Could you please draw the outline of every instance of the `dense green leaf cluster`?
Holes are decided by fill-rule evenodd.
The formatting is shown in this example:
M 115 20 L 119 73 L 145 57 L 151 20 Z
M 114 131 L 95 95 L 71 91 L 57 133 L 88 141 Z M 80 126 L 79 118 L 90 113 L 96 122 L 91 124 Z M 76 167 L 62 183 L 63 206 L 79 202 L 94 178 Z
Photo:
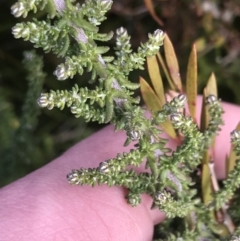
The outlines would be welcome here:
M 76 85 L 70 90 L 52 90 L 47 93 L 38 93 L 39 87 L 32 87 L 26 99 L 35 98 L 39 94 L 38 103 L 40 107 L 51 109 L 56 108 L 62 109 L 68 107 L 76 117 L 82 117 L 87 121 L 96 121 L 100 123 L 113 123 L 116 130 L 124 130 L 126 134 L 125 147 L 134 141 L 134 148 L 128 153 L 120 153 L 114 158 L 101 162 L 98 167 L 85 169 L 74 170 L 66 176 L 70 184 L 94 186 L 104 184 L 111 186 L 122 186 L 128 188 L 127 201 L 134 207 L 141 202 L 140 194 L 147 193 L 153 198 L 153 207 L 165 212 L 170 220 L 177 217 L 184 219 L 185 231 L 166 234 L 164 240 L 217 240 L 221 235 L 217 228 L 219 223 L 211 215 L 212 208 L 216 210 L 223 208 L 226 212 L 226 205 L 240 187 L 240 161 L 236 161 L 236 167 L 228 176 L 224 183 L 223 189 L 216 193 L 213 201 L 208 206 L 201 203 L 195 183 L 191 175 L 201 163 L 203 154 L 207 151 L 214 137 L 221 128 L 223 110 L 219 101 L 214 95 L 210 95 L 205 99 L 210 119 L 207 130 L 201 132 L 192 118 L 183 112 L 186 100 L 185 95 L 181 94 L 166 103 L 160 111 L 156 111 L 150 118 L 146 117 L 143 109 L 138 106 L 139 98 L 133 98 L 133 92 L 139 85 L 129 81 L 129 73 L 135 69 L 143 69 L 146 57 L 150 57 L 156 54 L 163 43 L 164 35 L 161 30 L 157 30 L 152 34 L 148 34 L 148 41 L 140 45 L 136 52 L 131 51 L 130 37 L 125 29 L 121 27 L 116 32 L 115 56 L 107 56 L 108 47 L 100 46 L 97 41 L 103 42 L 110 40 L 113 36 L 113 32 L 107 33 L 99 33 L 98 25 L 106 19 L 105 15 L 112 5 L 112 0 L 88 0 L 82 5 L 70 0 L 27 1 L 19 0 L 12 8 L 12 13 L 17 17 L 26 17 L 29 11 L 45 10 L 48 14 L 47 20 L 34 20 L 17 24 L 12 30 L 14 36 L 32 42 L 36 48 L 41 48 L 46 52 L 51 51 L 61 57 L 65 58 L 63 63 L 59 64 L 54 72 L 58 80 L 65 80 L 73 77 L 77 74 L 81 75 L 86 71 L 92 73 L 90 82 L 95 84 L 93 88 L 80 88 Z M 165 147 L 167 141 L 161 137 L 162 130 L 159 126 L 168 120 L 182 139 L 182 143 L 174 150 Z M 37 109 L 26 102 L 24 106 L 23 124 L 21 128 L 27 133 L 27 129 L 34 128 L 35 124 L 28 115 L 35 116 L 39 113 Z M 239 157 L 240 154 L 240 134 L 237 130 L 231 133 L 234 149 Z M 146 165 L 146 171 L 139 173 L 127 167 L 131 165 L 138 167 L 144 161 Z M 235 233 L 231 232 L 227 240 L 234 240 L 235 235 L 239 235 L 237 228 Z M 41 74 L 38 78 L 43 79 L 45 74 Z M 24 136 L 24 132 L 20 136 Z

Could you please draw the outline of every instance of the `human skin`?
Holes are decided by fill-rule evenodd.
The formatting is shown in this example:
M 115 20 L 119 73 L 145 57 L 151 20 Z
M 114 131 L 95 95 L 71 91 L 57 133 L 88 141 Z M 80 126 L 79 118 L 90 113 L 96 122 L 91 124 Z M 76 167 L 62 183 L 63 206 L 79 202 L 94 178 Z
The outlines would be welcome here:
M 117 187 L 97 186 L 93 188 L 88 186 L 70 186 L 67 181 L 66 176 L 73 168 L 88 167 L 97 167 L 100 161 L 115 157 L 117 153 L 130 150 L 130 147 L 123 147 L 126 135 L 122 132 L 113 133 L 113 126 L 109 126 L 98 132 L 74 146 L 61 156 L 45 166 L 37 170 L 23 178 L 5 187 L 0 190 L 0 240 L 3 241 L 44 241 L 53 240 L 60 241 L 64 240 L 71 241 L 147 241 L 152 240 L 153 230 L 154 224 L 161 222 L 164 218 L 164 214 L 157 210 L 150 210 L 152 199 L 146 195 L 142 195 L 142 203 L 134 208 L 127 204 L 125 199 L 126 191 L 123 187 Z M 215 160 L 215 167 L 218 178 L 224 178 L 225 157 L 230 148 L 230 138 L 229 134 L 236 126 L 240 118 L 240 108 L 229 104 L 223 103 L 223 107 L 225 111 L 223 118 L 225 123 L 220 134 L 216 139 Z M 198 107 L 202 101 L 198 97 Z M 143 166 L 138 169 L 143 170 Z

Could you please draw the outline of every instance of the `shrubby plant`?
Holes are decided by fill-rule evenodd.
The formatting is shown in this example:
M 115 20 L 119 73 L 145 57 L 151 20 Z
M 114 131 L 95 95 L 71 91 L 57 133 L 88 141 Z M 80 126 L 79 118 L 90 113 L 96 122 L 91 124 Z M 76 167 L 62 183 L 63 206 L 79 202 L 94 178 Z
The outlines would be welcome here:
M 92 186 L 104 184 L 111 186 L 122 186 L 128 189 L 127 202 L 134 207 L 141 203 L 141 194 L 146 193 L 153 198 L 152 208 L 157 208 L 166 213 L 167 219 L 161 226 L 162 231 L 158 240 L 240 240 L 239 212 L 237 208 L 240 204 L 239 190 L 240 184 L 240 134 L 239 127 L 231 132 L 232 149 L 236 154 L 236 158 L 229 157 L 227 163 L 229 167 L 227 171 L 227 178 L 220 189 L 212 184 L 216 177 L 213 169 L 214 161 L 208 154 L 208 150 L 214 143 L 214 138 L 220 129 L 223 111 L 220 101 L 217 97 L 214 74 L 211 76 L 204 92 L 201 127 L 197 126 L 195 117 L 197 88 L 196 52 L 194 46 L 190 56 L 187 73 L 186 90 L 185 92 L 179 74 L 178 64 L 169 38 L 160 29 L 148 35 L 148 42 L 140 44 L 136 52 L 132 51 L 129 35 L 123 27 L 117 29 L 115 33 L 116 43 L 114 56 L 105 55 L 110 49 L 100 43 L 109 40 L 114 36 L 113 32 L 107 33 L 99 33 L 99 25 L 106 19 L 106 15 L 112 4 L 112 0 L 87 0 L 81 5 L 72 0 L 20 0 L 11 7 L 12 13 L 15 17 L 27 17 L 29 12 L 46 11 L 46 16 L 45 20 L 34 19 L 16 24 L 12 30 L 14 38 L 22 38 L 33 43 L 35 48 L 42 48 L 46 53 L 51 51 L 60 57 L 64 57 L 64 62 L 57 66 L 54 74 L 58 80 L 62 81 L 73 77 L 77 74 L 83 75 L 84 71 L 91 72 L 90 83 L 94 83 L 93 88 L 81 88 L 75 85 L 69 90 L 54 90 L 41 94 L 38 100 L 39 106 L 50 110 L 54 108 L 62 109 L 66 107 L 77 117 L 82 117 L 87 121 L 96 121 L 100 123 L 112 123 L 116 130 L 122 130 L 126 132 L 125 147 L 134 141 L 134 148 L 128 153 L 120 153 L 114 158 L 102 161 L 98 167 L 89 169 L 75 169 L 67 175 L 68 183 L 75 185 L 88 185 Z M 129 73 L 135 69 L 143 69 L 146 57 L 153 90 L 142 77 L 139 84 L 129 81 Z M 151 112 L 151 118 L 146 118 L 144 109 L 139 106 L 140 97 L 134 97 L 134 90 L 138 89 L 140 85 L 147 106 Z M 177 139 L 181 143 L 175 151 L 166 147 L 167 140 L 160 136 L 163 131 L 167 132 L 171 138 Z M 171 90 L 165 97 L 158 66 L 158 60 L 163 68 Z M 141 173 L 126 168 L 131 165 L 138 166 L 146 161 L 146 171 Z M 159 48 L 164 44 L 166 64 L 159 53 Z M 176 220 L 180 220 L 177 231 L 172 228 Z M 202 175 L 193 175 L 200 166 L 202 170 Z M 221 213 L 224 221 L 220 222 L 217 217 L 216 213 Z M 201 182 L 202 188 L 198 187 Z

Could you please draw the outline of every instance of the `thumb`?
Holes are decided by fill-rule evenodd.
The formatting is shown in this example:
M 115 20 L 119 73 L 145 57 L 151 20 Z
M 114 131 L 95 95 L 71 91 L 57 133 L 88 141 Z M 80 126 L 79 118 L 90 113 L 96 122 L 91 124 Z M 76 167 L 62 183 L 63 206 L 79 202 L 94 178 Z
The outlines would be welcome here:
M 116 156 L 118 152 L 128 151 L 130 149 L 122 146 L 125 139 L 125 134 L 121 132 L 114 133 L 113 126 L 109 126 L 89 137 L 76 145 L 54 161 L 23 178 L 5 187 L 0 190 L 0 197 L 1 201 L 0 212 L 1 219 L 0 226 L 0 240 L 18 240 L 18 236 L 23 240 L 53 240 L 102 241 L 109 240 L 123 241 L 127 240 L 136 241 L 152 240 L 154 223 L 158 222 L 164 218 L 164 215 L 157 210 L 150 210 L 152 202 L 151 198 L 146 195 L 142 195 L 142 203 L 134 208 L 127 204 L 125 199 L 126 191 L 123 187 L 108 187 L 104 185 L 94 187 L 84 186 L 70 186 L 67 182 L 66 175 L 72 168 L 89 167 L 96 167 L 102 161 Z

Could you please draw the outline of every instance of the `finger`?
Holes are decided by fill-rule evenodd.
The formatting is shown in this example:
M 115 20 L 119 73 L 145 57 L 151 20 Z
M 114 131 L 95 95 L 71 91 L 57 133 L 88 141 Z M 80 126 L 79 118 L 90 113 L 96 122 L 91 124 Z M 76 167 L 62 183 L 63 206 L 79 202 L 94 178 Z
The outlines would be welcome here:
M 0 192 L 1 205 L 0 210 L 1 221 L 0 224 L 0 230 L 4 230 L 0 234 L 0 240 L 14 240 L 14 237 L 19 237 L 23 240 L 76 240 L 80 241 L 122 240 L 151 240 L 153 233 L 153 224 L 165 216 L 158 211 L 150 211 L 152 201 L 149 196 L 143 194 L 143 199 L 142 204 L 133 209 L 125 200 L 126 190 L 120 187 L 108 187 L 104 185 L 92 188 L 88 186 L 70 186 L 67 182 L 66 175 L 72 168 L 89 167 L 96 167 L 100 161 L 114 157 L 117 152 L 127 151 L 130 149 L 122 147 L 125 137 L 124 133 L 120 132 L 114 133 L 112 125 L 95 134 L 73 147 L 63 155 L 49 164 L 14 183 L 4 188 Z

